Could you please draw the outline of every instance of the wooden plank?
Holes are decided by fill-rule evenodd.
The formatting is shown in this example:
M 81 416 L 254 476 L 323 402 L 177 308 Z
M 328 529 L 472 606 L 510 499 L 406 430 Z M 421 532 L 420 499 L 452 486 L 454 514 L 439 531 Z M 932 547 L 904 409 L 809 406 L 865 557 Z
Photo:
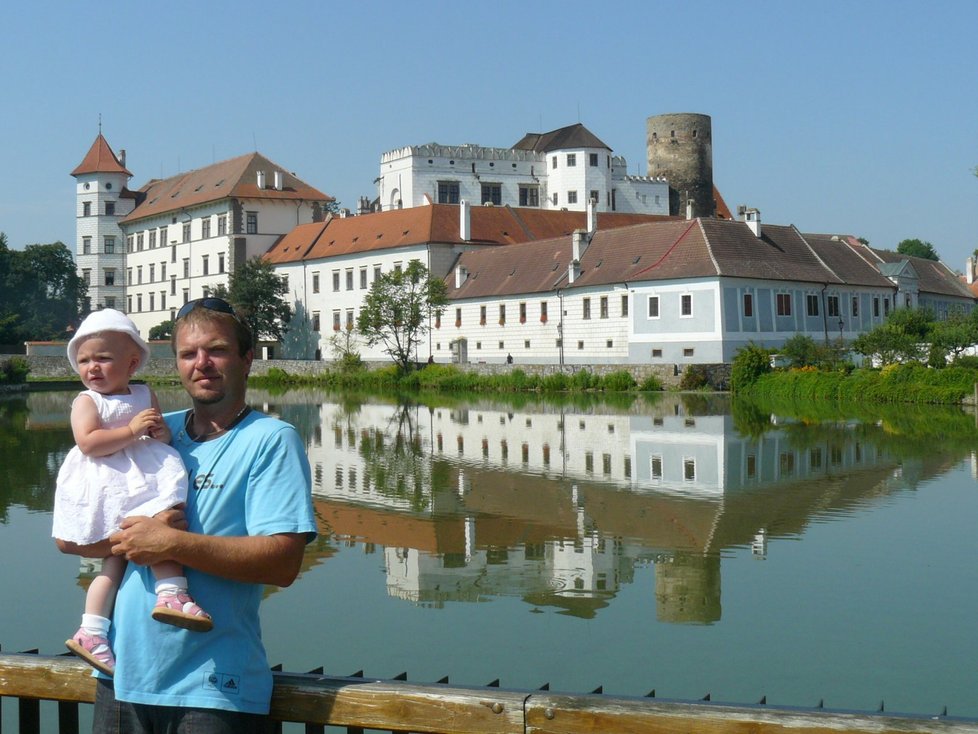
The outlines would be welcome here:
M 971 720 L 956 720 L 939 717 L 897 717 L 884 715 L 763 707 L 739 707 L 716 704 L 691 704 L 676 702 L 652 702 L 648 699 L 614 698 L 590 695 L 531 695 L 526 704 L 526 734 L 596 734 L 606 732 L 618 734 L 789 734 L 948 734 L 978 734 L 978 722 Z
M 75 657 L 52 657 L 24 654 L 1 654 L 0 659 L 0 696 L 7 696 L 92 703 L 95 695 L 96 679 L 91 675 L 92 667 Z
M 425 686 L 402 682 L 285 674 L 277 674 L 272 703 L 272 717 L 286 721 L 298 721 L 374 729 L 461 734 L 524 734 L 522 704 L 526 694 L 499 690 L 467 689 L 441 685 Z

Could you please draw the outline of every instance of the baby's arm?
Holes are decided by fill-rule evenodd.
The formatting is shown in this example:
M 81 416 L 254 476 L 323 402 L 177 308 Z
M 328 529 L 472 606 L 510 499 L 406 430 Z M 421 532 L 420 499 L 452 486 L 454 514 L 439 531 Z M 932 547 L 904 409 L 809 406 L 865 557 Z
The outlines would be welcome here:
M 160 417 L 160 418 L 149 433 L 153 438 L 168 444 L 172 442 L 172 434 L 166 422 L 162 420 L 162 416 L 158 401 L 155 392 L 150 391 L 151 399 L 153 408 Z
M 153 426 L 162 421 L 158 410 L 152 408 L 139 412 L 127 426 L 111 429 L 102 428 L 96 405 L 90 397 L 81 394 L 73 403 L 71 413 L 71 426 L 76 445 L 85 455 L 98 457 L 109 455 L 126 447 L 141 436 L 149 433 Z

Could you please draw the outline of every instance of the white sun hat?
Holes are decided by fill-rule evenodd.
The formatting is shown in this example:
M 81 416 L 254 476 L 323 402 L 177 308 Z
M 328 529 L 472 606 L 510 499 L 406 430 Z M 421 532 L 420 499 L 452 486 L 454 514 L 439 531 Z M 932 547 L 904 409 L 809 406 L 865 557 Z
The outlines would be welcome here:
M 140 359 L 137 369 L 145 365 L 150 356 L 150 350 L 148 345 L 141 337 L 133 322 L 123 313 L 114 309 L 105 308 L 94 312 L 87 316 L 67 345 L 67 353 L 68 359 L 73 369 L 78 373 L 77 354 L 81 343 L 87 338 L 99 333 L 110 332 L 117 332 L 124 333 L 132 339 L 140 351 Z

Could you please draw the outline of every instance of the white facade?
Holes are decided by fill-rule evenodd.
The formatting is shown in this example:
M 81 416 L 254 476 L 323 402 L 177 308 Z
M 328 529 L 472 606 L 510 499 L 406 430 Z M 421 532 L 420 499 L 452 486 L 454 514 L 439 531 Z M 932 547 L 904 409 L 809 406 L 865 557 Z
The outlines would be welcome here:
M 246 200 L 222 199 L 179 211 L 170 211 L 125 224 L 126 250 L 125 276 L 126 292 L 125 309 L 143 335 L 160 323 L 175 318 L 176 312 L 185 302 L 208 295 L 219 285 L 227 286 L 230 274 L 236 265 L 266 252 L 279 237 L 300 222 L 310 222 L 314 214 L 314 203 L 258 199 Z
M 395 149 L 382 155 L 378 183 L 378 199 L 382 210 L 421 206 L 427 202 L 456 204 L 463 200 L 475 203 L 584 211 L 590 198 L 596 200 L 598 211 L 669 215 L 669 188 L 666 179 L 626 175 L 627 163 L 622 156 L 612 156 L 607 148 L 568 148 L 542 153 L 529 150 L 485 147 L 471 144 L 447 146 L 432 143 Z
M 125 235 L 118 221 L 133 210 L 134 199 L 119 196 L 125 189 L 128 177 L 125 173 L 105 172 L 90 172 L 76 175 L 76 255 L 77 271 L 88 287 L 88 309 L 102 307 L 124 309 Z

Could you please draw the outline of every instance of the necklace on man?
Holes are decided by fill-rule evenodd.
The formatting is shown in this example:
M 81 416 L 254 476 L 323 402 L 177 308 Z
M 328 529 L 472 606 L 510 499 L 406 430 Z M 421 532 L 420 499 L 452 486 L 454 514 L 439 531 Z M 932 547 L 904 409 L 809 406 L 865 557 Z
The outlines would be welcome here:
M 247 403 L 234 417 L 226 426 L 218 428 L 210 432 L 202 434 L 196 434 L 192 427 L 194 419 L 194 410 L 188 411 L 185 421 L 185 431 L 190 438 L 195 441 L 203 441 L 227 431 L 234 427 L 244 416 L 250 409 Z

